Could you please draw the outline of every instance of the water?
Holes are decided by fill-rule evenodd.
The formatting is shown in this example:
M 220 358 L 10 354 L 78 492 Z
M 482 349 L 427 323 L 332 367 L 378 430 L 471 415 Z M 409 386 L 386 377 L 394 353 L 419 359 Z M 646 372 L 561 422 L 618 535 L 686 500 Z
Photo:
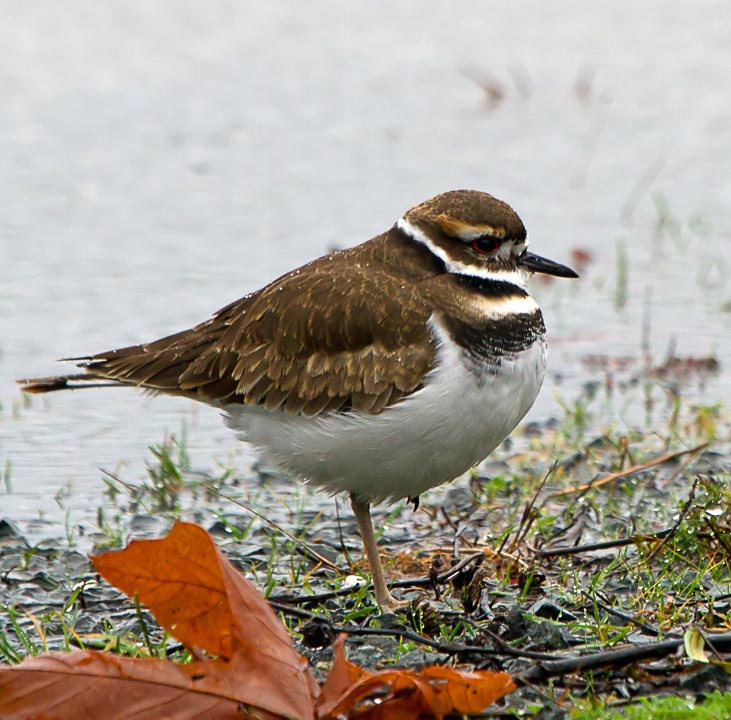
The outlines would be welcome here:
M 23 408 L 13 380 L 58 371 L 52 360 L 154 338 L 198 322 L 220 306 L 330 248 L 360 242 L 386 228 L 408 207 L 446 188 L 471 187 L 486 190 L 512 203 L 526 223 L 535 251 L 566 263 L 577 249 L 592 254 L 582 281 L 537 288 L 552 338 L 551 377 L 529 418 L 556 413 L 554 382 L 560 376 L 562 397 L 573 398 L 583 382 L 601 376 L 581 364 L 587 354 L 639 357 L 644 315 L 650 318 L 650 342 L 659 358 L 674 337 L 678 356 L 717 355 L 722 374 L 691 396 L 710 403 L 730 396 L 731 263 L 731 125 L 727 76 L 731 29 L 728 4 L 720 0 L 605 2 L 503 3 L 474 0 L 446 4 L 297 2 L 253 3 L 105 2 L 27 3 L 5 0 L 0 28 L 0 403 L 0 469 L 9 462 L 8 485 L 0 484 L 0 514 L 38 536 L 63 533 L 63 524 L 89 523 L 103 501 L 100 468 L 119 471 L 130 481 L 142 476 L 148 445 L 188 423 L 193 464 L 205 470 L 232 459 L 244 470 L 251 458 L 220 422 L 215 411 L 179 399 L 149 398 L 123 391 L 58 394 Z M 503 94 L 492 104 L 476 80 Z M 629 270 L 619 269 L 623 247 Z

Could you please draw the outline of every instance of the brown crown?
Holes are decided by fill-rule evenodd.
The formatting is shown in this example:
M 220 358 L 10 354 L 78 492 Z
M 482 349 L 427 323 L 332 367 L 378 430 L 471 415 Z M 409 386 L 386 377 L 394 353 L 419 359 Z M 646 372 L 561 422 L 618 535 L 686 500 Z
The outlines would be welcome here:
M 472 190 L 456 190 L 440 194 L 410 209 L 405 215 L 405 220 L 423 226 L 433 226 L 448 236 L 465 239 L 469 236 L 473 236 L 480 230 L 499 238 L 523 239 L 526 235 L 525 227 L 516 212 L 506 203 L 486 193 Z

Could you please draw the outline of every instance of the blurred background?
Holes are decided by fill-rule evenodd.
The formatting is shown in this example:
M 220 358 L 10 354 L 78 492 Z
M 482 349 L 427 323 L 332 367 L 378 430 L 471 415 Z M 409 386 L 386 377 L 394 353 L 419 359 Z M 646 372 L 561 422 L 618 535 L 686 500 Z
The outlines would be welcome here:
M 133 481 L 143 472 L 148 446 L 185 425 L 194 466 L 206 471 L 231 461 L 245 473 L 252 459 L 211 409 L 180 400 L 117 391 L 59 394 L 23 402 L 13 380 L 62 371 L 54 359 L 149 340 L 202 321 L 216 309 L 327 250 L 364 241 L 387 228 L 410 206 L 446 189 L 473 188 L 487 191 L 513 204 L 528 228 L 534 252 L 580 267 L 582 281 L 534 286 L 546 314 L 551 346 L 549 379 L 528 421 L 545 420 L 591 394 L 601 394 L 602 422 L 651 423 L 640 389 L 649 372 L 662 379 L 666 394 L 712 405 L 728 398 L 731 385 L 731 245 L 731 95 L 728 84 L 731 13 L 727 0 L 573 1 L 350 2 L 186 2 L 126 0 L 47 2 L 0 1 L 0 74 L 0 514 L 34 538 L 63 533 L 63 526 L 91 524 L 103 497 L 100 467 Z

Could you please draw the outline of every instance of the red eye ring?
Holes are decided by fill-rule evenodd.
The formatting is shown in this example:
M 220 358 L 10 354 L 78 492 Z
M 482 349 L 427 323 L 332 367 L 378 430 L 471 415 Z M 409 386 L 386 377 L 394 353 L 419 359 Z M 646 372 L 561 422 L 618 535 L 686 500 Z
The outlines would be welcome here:
M 496 238 L 486 235 L 474 239 L 472 245 L 474 250 L 482 254 L 488 254 L 497 250 L 499 246 L 499 242 Z

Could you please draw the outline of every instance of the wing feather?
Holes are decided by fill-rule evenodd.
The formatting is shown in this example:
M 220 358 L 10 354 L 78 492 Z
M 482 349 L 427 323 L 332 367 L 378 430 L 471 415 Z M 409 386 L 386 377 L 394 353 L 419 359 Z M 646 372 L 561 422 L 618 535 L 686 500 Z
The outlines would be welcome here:
M 280 278 L 263 289 L 223 308 L 205 323 L 153 342 L 98 354 L 82 359 L 89 380 L 140 386 L 150 391 L 183 395 L 214 404 L 241 403 L 310 416 L 326 412 L 353 410 L 376 414 L 419 388 L 434 362 L 435 347 L 426 325 L 432 309 L 419 290 L 417 279 L 400 277 L 391 267 L 362 260 L 360 247 L 326 257 Z M 64 385 L 55 378 L 45 384 L 51 389 Z M 405 304 L 396 300 L 397 293 L 406 293 Z

